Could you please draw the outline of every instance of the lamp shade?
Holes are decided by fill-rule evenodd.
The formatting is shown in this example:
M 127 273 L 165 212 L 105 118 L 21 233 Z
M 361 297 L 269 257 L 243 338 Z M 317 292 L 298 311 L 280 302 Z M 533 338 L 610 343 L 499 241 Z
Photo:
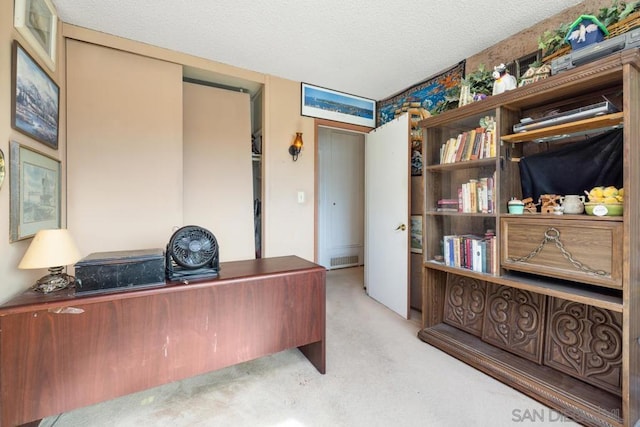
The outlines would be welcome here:
M 31 269 L 46 268 L 73 264 L 81 258 L 81 256 L 71 235 L 67 229 L 50 229 L 38 231 L 18 266 L 19 269 Z

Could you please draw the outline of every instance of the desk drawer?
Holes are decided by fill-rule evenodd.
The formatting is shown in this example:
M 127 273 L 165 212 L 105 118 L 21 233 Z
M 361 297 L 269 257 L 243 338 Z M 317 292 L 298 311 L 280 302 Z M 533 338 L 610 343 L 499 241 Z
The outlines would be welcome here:
M 622 257 L 623 223 L 619 221 L 558 219 L 539 216 L 527 218 L 528 217 L 506 217 L 501 219 L 501 238 L 502 248 L 501 261 L 503 269 L 532 273 L 613 288 L 622 289 Z

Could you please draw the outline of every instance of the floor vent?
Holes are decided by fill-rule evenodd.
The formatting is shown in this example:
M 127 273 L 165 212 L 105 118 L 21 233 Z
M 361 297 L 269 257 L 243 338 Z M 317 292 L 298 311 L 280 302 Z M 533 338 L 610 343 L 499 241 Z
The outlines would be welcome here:
M 334 257 L 330 259 L 330 267 L 346 266 L 350 266 L 357 265 L 359 261 L 358 256 L 356 255 L 352 255 L 350 256 Z

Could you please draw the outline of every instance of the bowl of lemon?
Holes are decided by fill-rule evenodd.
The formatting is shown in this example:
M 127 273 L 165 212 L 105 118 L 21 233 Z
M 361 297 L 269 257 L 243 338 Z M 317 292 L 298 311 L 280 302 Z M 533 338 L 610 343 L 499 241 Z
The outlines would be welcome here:
M 624 188 L 619 189 L 613 186 L 598 186 L 584 192 L 588 197 L 589 201 L 584 203 L 586 215 L 603 216 L 623 216 Z

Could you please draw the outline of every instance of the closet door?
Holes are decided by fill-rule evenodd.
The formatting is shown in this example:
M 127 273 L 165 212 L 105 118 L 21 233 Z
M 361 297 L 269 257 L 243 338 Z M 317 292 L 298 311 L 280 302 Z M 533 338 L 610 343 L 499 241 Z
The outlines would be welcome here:
M 173 227 L 182 225 L 182 66 L 74 40 L 67 40 L 67 122 L 68 226 L 75 238 L 83 255 L 93 252 L 164 247 L 171 238 Z
M 220 261 L 228 261 L 255 258 L 253 203 L 253 189 L 251 145 L 250 98 L 248 94 L 191 83 L 184 83 L 183 89 L 184 109 L 184 222 L 208 228 L 216 237 L 220 248 Z

